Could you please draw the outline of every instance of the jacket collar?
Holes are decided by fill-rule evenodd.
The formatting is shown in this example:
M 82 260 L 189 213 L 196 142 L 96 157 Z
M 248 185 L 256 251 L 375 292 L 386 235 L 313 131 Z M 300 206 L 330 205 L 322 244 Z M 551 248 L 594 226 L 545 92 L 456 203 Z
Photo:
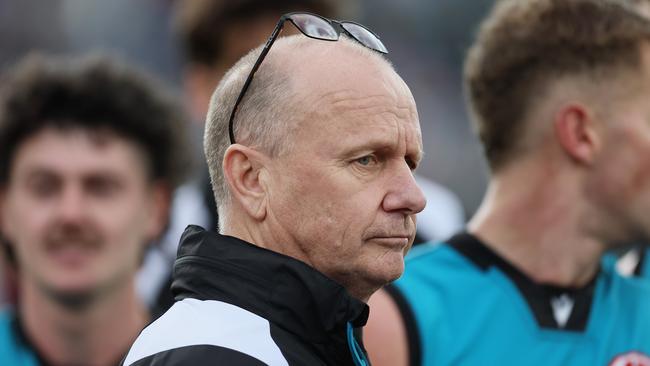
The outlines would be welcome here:
M 351 322 L 356 328 L 365 325 L 369 310 L 365 303 L 350 296 L 342 286 L 306 264 L 293 258 L 254 245 L 234 237 L 221 235 L 196 226 L 188 226 L 182 236 L 177 258 L 174 267 L 174 280 L 171 288 L 177 301 L 189 297 L 204 300 L 216 300 L 232 303 L 267 319 L 276 325 L 313 342 L 323 342 L 334 332 L 345 331 L 347 322 Z

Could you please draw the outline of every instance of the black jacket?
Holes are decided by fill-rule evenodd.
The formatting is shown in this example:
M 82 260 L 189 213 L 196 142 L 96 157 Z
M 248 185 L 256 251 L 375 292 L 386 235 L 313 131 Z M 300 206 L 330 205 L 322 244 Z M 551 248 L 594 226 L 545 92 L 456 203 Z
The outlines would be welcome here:
M 204 365 L 250 366 L 255 365 L 329 365 L 344 366 L 367 365 L 364 352 L 352 333 L 353 327 L 364 326 L 368 315 L 367 305 L 349 295 L 343 287 L 306 264 L 292 258 L 253 245 L 239 239 L 206 231 L 196 226 L 189 226 L 183 234 L 174 268 L 174 280 L 171 288 L 177 301 L 169 311 L 143 330 L 126 357 L 124 364 L 133 366 Z

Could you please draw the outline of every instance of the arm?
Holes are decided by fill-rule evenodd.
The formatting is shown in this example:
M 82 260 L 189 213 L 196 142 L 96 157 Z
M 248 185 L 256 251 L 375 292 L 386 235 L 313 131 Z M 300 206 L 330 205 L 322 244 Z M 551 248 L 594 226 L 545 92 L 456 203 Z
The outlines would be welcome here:
M 409 343 L 406 327 L 399 309 L 396 303 L 386 290 L 381 289 L 371 297 L 369 302 L 370 310 L 370 315 L 367 324 L 364 328 L 364 343 L 373 366 L 409 366 Z

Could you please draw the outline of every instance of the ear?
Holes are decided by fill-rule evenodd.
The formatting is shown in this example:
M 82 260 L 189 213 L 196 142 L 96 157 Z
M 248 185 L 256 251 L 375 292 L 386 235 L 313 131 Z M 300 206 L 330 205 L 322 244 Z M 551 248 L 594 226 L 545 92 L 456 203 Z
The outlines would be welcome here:
M 264 179 L 267 167 L 267 158 L 261 153 L 248 147 L 238 144 L 233 144 L 225 151 L 223 163 L 224 175 L 229 185 L 231 197 L 233 203 L 238 203 L 246 212 L 250 216 L 259 221 L 263 220 L 266 216 L 267 204 L 267 191 Z
M 168 185 L 160 182 L 154 182 L 151 187 L 150 208 L 146 233 L 149 242 L 159 238 L 168 226 L 170 218 L 171 203 L 172 197 L 172 192 Z
M 596 122 L 592 111 L 591 111 L 583 105 L 578 103 L 573 103 L 565 106 L 557 113 L 554 123 L 554 129 L 556 137 L 564 152 L 568 155 L 575 161 L 582 164 L 591 164 L 598 150 L 600 143 L 598 134 L 596 130 Z

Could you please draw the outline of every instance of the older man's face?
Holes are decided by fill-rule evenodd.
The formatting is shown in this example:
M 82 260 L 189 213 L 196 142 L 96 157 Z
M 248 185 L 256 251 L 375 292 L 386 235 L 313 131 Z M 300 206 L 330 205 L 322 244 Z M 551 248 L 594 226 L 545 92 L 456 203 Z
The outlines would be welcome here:
M 414 101 L 406 85 L 394 72 L 384 65 L 374 65 L 358 57 L 341 62 L 341 66 L 323 65 L 320 74 L 299 75 L 297 88 L 319 87 L 298 103 L 308 106 L 308 111 L 294 135 L 296 146 L 276 160 L 272 181 L 273 187 L 270 199 L 271 217 L 281 226 L 282 240 L 296 247 L 301 253 L 298 257 L 346 287 L 356 297 L 365 300 L 380 286 L 399 277 L 403 270 L 403 257 L 412 244 L 415 233 L 415 215 L 425 207 L 425 199 L 413 176 L 413 171 L 420 161 L 422 148 L 421 133 Z

